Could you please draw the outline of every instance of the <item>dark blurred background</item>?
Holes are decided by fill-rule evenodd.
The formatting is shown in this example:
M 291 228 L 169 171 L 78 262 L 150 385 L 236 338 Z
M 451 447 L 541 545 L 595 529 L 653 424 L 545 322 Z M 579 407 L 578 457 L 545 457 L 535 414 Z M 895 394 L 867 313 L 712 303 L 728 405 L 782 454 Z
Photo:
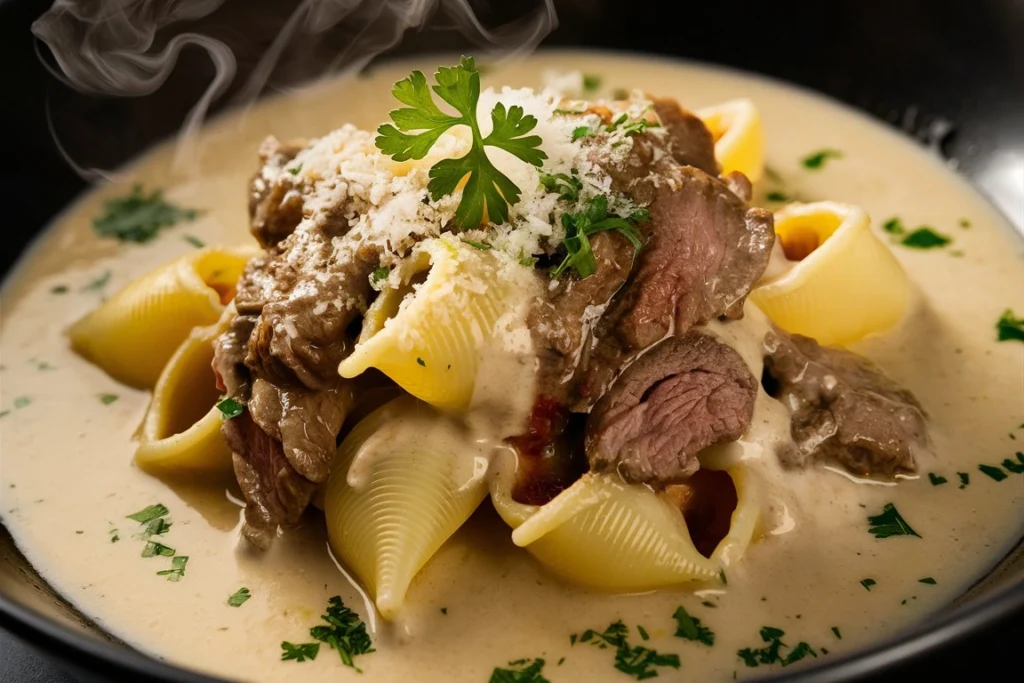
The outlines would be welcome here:
M 854 0 L 831 2 L 673 2 L 609 0 L 555 0 L 559 23 L 542 44 L 650 52 L 724 64 L 771 75 L 815 89 L 857 107 L 923 141 L 938 145 L 945 157 L 978 185 L 1024 233 L 1024 0 Z M 174 134 L 217 74 L 209 53 L 193 45 L 185 47 L 163 86 L 143 97 L 114 97 L 79 93 L 54 76 L 55 56 L 30 32 L 31 23 L 51 6 L 50 0 L 0 0 L 0 119 L 5 125 L 0 175 L 6 242 L 0 253 L 0 272 L 5 271 L 36 232 L 89 183 L 66 162 L 49 130 L 55 129 L 67 155 L 83 168 L 113 169 L 157 140 Z M 185 30 L 200 33 L 228 49 L 237 63 L 237 75 L 212 103 L 211 112 L 238 102 L 297 2 L 250 0 L 178 0 L 217 8 L 203 18 L 175 20 L 153 35 L 153 50 L 159 51 Z M 350 1 L 360 8 L 328 30 L 319 29 L 285 47 L 282 60 L 266 79 L 264 92 L 288 87 L 325 71 L 339 58 L 359 62 L 352 46 L 363 46 L 368 29 L 381 30 L 383 0 Z M 939 675 L 941 679 L 1010 680 L 1024 635 L 1024 617 L 997 626 L 929 660 L 876 680 L 902 680 Z M 405 31 L 401 43 L 382 56 L 421 50 L 454 50 L 480 47 L 456 30 L 460 8 L 470 8 L 486 27 L 497 27 L 528 14 L 541 3 L 499 0 L 446 2 L 442 9 L 425 17 L 425 25 Z M 0 681 L 40 680 L 48 683 L 66 679 L 0 634 Z M 154 21 L 165 18 L 174 1 L 148 1 Z M 95 10 L 99 2 L 84 0 L 75 4 Z M 72 32 L 65 37 L 76 45 L 84 36 Z M 346 2 L 325 0 L 321 5 L 339 7 Z M 115 4 L 132 5 L 140 0 L 110 0 Z M 338 17 L 319 17 L 325 26 Z

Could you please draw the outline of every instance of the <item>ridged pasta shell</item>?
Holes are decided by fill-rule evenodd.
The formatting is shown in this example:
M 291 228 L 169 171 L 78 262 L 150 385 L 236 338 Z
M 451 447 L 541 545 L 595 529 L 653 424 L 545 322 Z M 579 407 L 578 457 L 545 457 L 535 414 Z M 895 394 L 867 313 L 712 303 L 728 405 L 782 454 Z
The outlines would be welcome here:
M 500 516 L 513 528 L 512 539 L 515 544 L 525 548 L 553 573 L 571 582 L 598 589 L 625 592 L 646 590 L 716 577 L 721 569 L 741 557 L 752 537 L 760 514 L 752 480 L 743 471 L 729 469 L 739 496 L 729 533 L 718 545 L 710 558 L 702 556 L 694 546 L 682 514 L 647 486 L 626 484 L 615 475 L 588 473 L 544 506 L 521 505 L 511 497 L 512 474 L 503 471 L 492 483 L 492 501 Z
M 699 110 L 695 113 L 703 121 L 710 131 L 715 141 L 715 157 L 722 166 L 722 174 L 736 171 L 743 173 L 752 182 L 757 183 L 763 175 L 765 162 L 765 146 L 763 129 L 760 114 L 753 101 L 744 98 L 730 101 Z
M 497 254 L 469 246 L 450 235 L 421 242 L 412 255 L 401 265 L 403 286 L 399 289 L 385 289 L 371 306 L 364 320 L 364 330 L 353 351 L 339 366 L 341 377 L 352 378 L 372 367 L 377 368 L 410 394 L 444 411 L 457 413 L 466 410 L 472 397 L 481 350 L 493 335 L 499 318 L 508 311 L 514 280 L 499 272 L 502 266 Z
M 224 309 L 224 305 L 234 297 L 234 289 L 248 259 L 256 253 L 255 248 L 204 248 L 154 270 L 132 282 L 96 309 L 74 324 L 69 331 L 72 349 L 121 382 L 140 389 L 154 386 L 167 361 L 194 327 L 215 324 Z
M 152 401 L 143 423 L 140 444 L 135 454 L 135 462 L 140 468 L 156 475 L 230 472 L 232 468 L 232 453 L 220 430 L 223 418 L 216 405 L 220 398 L 211 364 L 214 353 L 214 341 L 227 327 L 233 311 L 226 311 L 219 322 L 212 326 L 194 329 L 173 354 L 157 381 Z
M 440 547 L 471 515 L 486 496 L 486 459 L 480 462 L 472 445 L 467 442 L 455 421 L 406 395 L 376 410 L 360 422 L 344 440 L 323 498 L 330 546 L 341 561 L 353 571 L 373 597 L 382 616 L 390 621 L 399 614 L 412 579 Z M 356 487 L 349 484 L 349 471 L 355 461 L 355 469 Z M 407 428 L 411 419 L 418 428 Z M 393 429 L 403 422 L 406 428 Z
M 900 320 L 908 305 L 910 290 L 906 274 L 888 247 L 871 232 L 868 214 L 860 207 L 832 202 L 790 204 L 775 215 L 775 230 L 788 258 L 799 259 L 786 272 L 754 290 L 750 297 L 776 325 L 789 332 L 809 336 L 826 345 L 844 345 L 892 326 Z

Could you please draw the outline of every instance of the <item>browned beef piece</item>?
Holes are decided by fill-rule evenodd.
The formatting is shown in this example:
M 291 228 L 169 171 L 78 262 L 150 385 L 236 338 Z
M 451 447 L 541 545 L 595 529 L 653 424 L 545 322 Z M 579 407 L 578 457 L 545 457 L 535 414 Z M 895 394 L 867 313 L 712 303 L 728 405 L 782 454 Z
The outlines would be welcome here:
M 925 413 L 913 395 L 895 383 L 870 361 L 844 349 L 823 347 L 810 338 L 773 329 L 765 338 L 765 365 L 763 383 L 769 394 L 778 399 L 791 410 L 791 433 L 796 447 L 780 454 L 785 466 L 802 467 L 815 460 L 827 460 L 837 462 L 854 474 L 892 476 L 898 473 L 916 471 L 915 451 L 928 445 Z
M 233 461 L 236 478 L 247 500 L 246 523 L 243 527 L 243 535 L 258 547 L 266 549 L 273 540 L 279 525 L 295 525 L 310 501 L 317 485 L 296 472 L 284 455 L 281 442 L 264 432 L 253 420 L 249 413 L 245 412 L 236 418 L 225 421 L 222 431 L 234 454 Z
M 713 176 L 718 176 L 719 168 L 714 153 L 714 138 L 700 118 L 682 108 L 675 99 L 667 98 L 655 98 L 653 102 L 655 111 L 668 134 L 667 149 L 678 165 L 695 167 Z
M 256 317 L 251 315 L 239 315 L 233 319 L 227 331 L 216 340 L 214 346 L 214 359 L 212 365 L 217 381 L 217 388 L 226 395 L 246 399 L 248 395 L 249 372 L 244 363 L 248 341 L 256 321 Z
M 285 171 L 285 167 L 306 145 L 306 141 L 298 140 L 283 144 L 272 136 L 266 139 L 258 149 L 262 168 L 250 181 L 249 206 L 252 233 L 264 248 L 273 246 L 292 233 L 303 217 L 303 201 L 296 175 Z
M 692 330 L 681 336 L 667 339 L 645 353 L 625 369 L 612 387 L 593 408 L 587 421 L 586 452 L 592 471 L 616 471 L 627 481 L 663 486 L 686 479 L 699 469 L 698 452 L 712 445 L 737 439 L 749 427 L 758 383 L 736 351 L 705 332 Z

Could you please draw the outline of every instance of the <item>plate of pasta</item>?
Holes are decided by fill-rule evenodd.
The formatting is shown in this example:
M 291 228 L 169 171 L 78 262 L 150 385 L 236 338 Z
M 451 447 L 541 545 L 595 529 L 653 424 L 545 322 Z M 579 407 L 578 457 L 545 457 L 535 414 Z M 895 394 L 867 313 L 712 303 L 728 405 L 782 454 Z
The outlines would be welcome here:
M 1024 260 L 1002 217 L 927 153 L 850 110 L 772 81 L 697 65 L 588 52 L 585 60 L 566 51 L 486 68 L 471 56 L 389 63 L 356 82 L 325 82 L 298 94 L 261 102 L 241 124 L 229 116 L 206 126 L 203 177 L 177 174 L 170 147 L 157 148 L 126 169 L 125 180 L 89 193 L 52 227 L 3 286 L 4 524 L 25 556 L 76 609 L 141 652 L 210 677 L 251 680 L 484 681 L 724 680 L 811 669 L 902 631 L 959 595 L 1018 541 L 1024 500 L 1023 385 L 998 369 L 1022 363 Z M 85 256 L 66 263 L 56 245 L 76 244 Z

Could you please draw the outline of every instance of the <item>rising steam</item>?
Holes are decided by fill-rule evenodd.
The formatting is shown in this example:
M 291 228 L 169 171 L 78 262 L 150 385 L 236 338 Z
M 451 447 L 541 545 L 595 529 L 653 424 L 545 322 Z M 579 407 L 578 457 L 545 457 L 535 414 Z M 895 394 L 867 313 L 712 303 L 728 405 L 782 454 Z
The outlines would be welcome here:
M 236 0 L 244 10 L 235 12 L 234 21 L 219 20 L 230 0 L 58 0 L 33 24 L 32 31 L 53 55 L 56 67 L 41 55 L 42 61 L 60 80 L 79 92 L 103 96 L 136 97 L 156 92 L 172 73 L 184 47 L 198 47 L 207 53 L 215 71 L 212 79 L 183 122 L 179 139 L 188 142 L 205 119 L 212 104 L 230 91 L 233 104 L 249 104 L 279 76 L 285 81 L 281 89 L 294 84 L 295 74 L 307 71 L 314 52 L 329 34 L 342 34 L 340 42 L 328 56 L 317 55 L 317 75 L 356 73 L 378 55 L 396 46 L 409 29 L 452 27 L 473 44 L 479 56 L 492 59 L 513 58 L 530 52 L 558 24 L 552 0 L 543 0 L 533 12 L 493 29 L 486 27 L 467 0 L 301 0 L 298 4 L 277 0 L 273 19 L 254 2 L 249 13 L 249 0 Z M 270 46 L 240 69 L 236 52 L 263 30 Z M 78 165 L 68 158 L 69 163 L 83 174 Z

